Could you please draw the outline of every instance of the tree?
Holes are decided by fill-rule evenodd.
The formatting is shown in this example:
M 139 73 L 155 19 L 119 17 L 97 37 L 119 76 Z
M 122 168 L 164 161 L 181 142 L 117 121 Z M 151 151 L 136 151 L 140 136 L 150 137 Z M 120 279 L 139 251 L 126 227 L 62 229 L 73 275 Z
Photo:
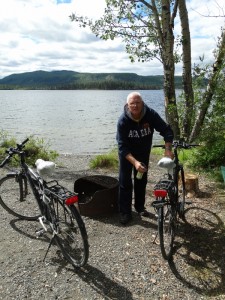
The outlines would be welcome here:
M 221 71 L 223 71 L 225 66 L 225 28 L 223 28 L 221 33 L 221 37 L 218 42 L 218 45 L 217 50 L 215 54 L 215 62 L 212 69 L 211 74 L 209 74 L 209 79 L 207 87 L 201 98 L 201 100 L 198 109 L 198 114 L 197 114 L 193 128 L 189 138 L 190 141 L 194 141 L 198 136 L 200 132 L 202 126 L 204 122 L 205 117 L 207 113 L 213 98 L 214 93 L 216 89 L 218 81 L 218 79 L 220 76 Z
M 185 0 L 106 0 L 106 8 L 103 17 L 96 21 L 74 14 L 70 16 L 71 20 L 78 22 L 81 27 L 88 26 L 94 34 L 104 40 L 113 39 L 116 37 L 120 37 L 126 45 L 126 50 L 132 62 L 136 59 L 143 62 L 149 61 L 155 58 L 163 64 L 164 80 L 165 115 L 173 130 L 176 138 L 183 137 L 190 141 L 197 139 L 200 133 L 201 128 L 213 97 L 217 81 L 218 76 L 223 66 L 225 55 L 224 47 L 225 39 L 223 30 L 219 44 L 215 63 L 209 79 L 208 87 L 198 103 L 194 97 L 192 78 L 191 44 L 188 13 Z M 183 105 L 182 113 L 178 114 L 174 80 L 175 64 L 182 58 L 183 65 Z M 179 10 L 181 30 L 181 38 L 175 42 L 174 31 L 174 22 Z M 182 55 L 178 55 L 178 47 L 180 43 L 182 46 Z
M 103 17 L 96 21 L 74 14 L 70 16 L 71 20 L 78 22 L 81 27 L 88 26 L 94 34 L 104 40 L 113 39 L 116 37 L 121 37 L 126 46 L 126 50 L 129 55 L 132 62 L 136 59 L 143 62 L 153 60 L 151 59 L 156 58 L 163 63 L 164 78 L 165 113 L 167 120 L 171 125 L 174 131 L 176 137 L 180 136 L 179 122 L 176 101 L 176 97 L 174 80 L 175 66 L 175 56 L 177 59 L 176 51 L 174 51 L 174 37 L 173 32 L 174 24 L 174 20 L 177 14 L 178 0 L 174 1 L 165 0 L 157 1 L 154 0 L 150 2 L 143 0 L 138 1 L 134 0 L 106 0 L 107 5 Z
M 182 38 L 181 39 L 182 47 L 183 75 L 182 73 L 183 81 L 184 99 L 185 105 L 184 105 L 182 122 L 183 136 L 187 138 L 189 137 L 191 131 L 191 127 L 193 118 L 194 100 L 194 96 L 192 82 L 192 74 L 191 51 L 191 44 L 189 24 L 187 8 L 186 7 L 186 0 L 179 0 L 178 5 L 180 17 L 181 25 L 181 34 Z

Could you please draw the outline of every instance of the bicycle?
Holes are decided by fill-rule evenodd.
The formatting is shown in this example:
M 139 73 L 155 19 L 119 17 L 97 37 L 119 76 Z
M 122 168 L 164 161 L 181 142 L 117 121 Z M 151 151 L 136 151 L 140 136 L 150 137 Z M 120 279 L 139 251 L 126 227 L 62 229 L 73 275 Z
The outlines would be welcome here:
M 49 245 L 45 255 L 44 261 L 53 242 L 59 247 L 65 259 L 75 267 L 80 267 L 85 265 L 88 259 L 89 253 L 89 247 L 87 234 L 85 225 L 79 212 L 78 200 L 78 195 L 62 186 L 55 180 L 47 181 L 42 177 L 43 173 L 48 174 L 48 170 L 45 166 L 50 163 L 43 161 L 42 168 L 35 172 L 27 164 L 25 160 L 26 153 L 25 146 L 29 139 L 27 139 L 20 144 L 17 144 L 16 148 L 10 147 L 6 152 L 7 156 L 0 165 L 0 168 L 8 166 L 13 157 L 19 157 L 20 168 L 10 172 L 0 180 L 0 204 L 10 214 L 24 220 L 38 220 L 41 225 L 41 229 L 36 231 L 37 238 L 46 233 L 50 233 L 51 237 Z M 34 209 L 35 201 L 39 211 Z
M 156 211 L 157 216 L 158 220 L 158 232 L 161 251 L 163 258 L 167 260 L 171 260 L 173 253 L 173 246 L 178 225 L 178 219 L 180 218 L 184 220 L 185 204 L 191 204 L 191 202 L 185 201 L 185 177 L 183 165 L 180 163 L 178 155 L 178 149 L 189 149 L 200 145 L 190 144 L 183 141 L 174 141 L 172 145 L 173 148 L 174 158 L 173 160 L 167 157 L 161 159 L 157 164 L 161 167 L 167 169 L 166 173 L 157 183 L 154 187 L 154 191 L 155 201 L 152 202 L 152 205 Z M 165 145 L 153 145 L 153 147 L 158 147 L 165 148 Z M 156 235 L 155 239 L 158 237 Z

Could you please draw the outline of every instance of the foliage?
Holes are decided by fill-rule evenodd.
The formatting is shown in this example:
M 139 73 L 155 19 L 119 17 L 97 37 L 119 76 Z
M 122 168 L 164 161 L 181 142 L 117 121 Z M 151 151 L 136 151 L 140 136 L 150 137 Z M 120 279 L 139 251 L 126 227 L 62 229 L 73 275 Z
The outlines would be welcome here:
M 225 166 L 225 121 L 224 123 L 225 115 L 225 103 L 224 99 L 225 89 L 225 79 L 224 72 L 221 72 L 218 81 L 212 101 L 207 114 L 205 120 L 199 140 L 203 146 L 199 148 L 195 155 L 193 159 L 193 166 L 196 168 L 202 168 L 211 172 L 215 169 L 219 169 L 221 165 Z
M 30 165 L 35 165 L 35 161 L 39 158 L 46 160 L 54 161 L 58 156 L 59 154 L 55 151 L 50 149 L 48 144 L 44 142 L 44 140 L 40 138 L 35 138 L 31 136 L 25 146 L 26 160 L 27 164 Z M 8 148 L 17 146 L 16 145 L 16 139 L 14 138 L 8 138 L 8 136 L 6 132 L 2 131 L 0 133 L 0 157 L 2 161 L 6 156 L 5 152 Z M 18 164 L 17 160 L 13 160 L 13 164 Z
M 104 40 L 113 40 L 117 37 L 122 39 L 126 46 L 126 51 L 129 55 L 131 62 L 134 62 L 136 59 L 141 62 L 149 61 L 155 58 L 162 62 L 162 54 L 163 48 L 162 41 L 163 37 L 161 35 L 164 29 L 161 23 L 163 22 L 163 9 L 153 1 L 149 2 L 145 1 L 134 1 L 108 0 L 106 2 L 106 6 L 104 14 L 101 18 L 95 21 L 83 16 L 79 16 L 73 12 L 70 17 L 72 21 L 78 22 L 80 27 L 89 27 L 96 36 Z M 164 10 L 171 9 L 174 13 L 172 16 L 171 23 L 173 23 L 173 17 L 175 14 L 176 7 L 172 1 L 170 7 L 164 7 Z M 178 61 L 181 57 L 176 50 L 174 55 Z
M 93 169 L 98 168 L 111 168 L 115 170 L 119 169 L 118 168 L 118 163 L 119 165 L 118 158 L 118 153 L 117 149 L 113 149 L 113 150 L 106 154 L 97 155 L 97 156 L 92 159 L 91 159 L 90 163 L 90 167 Z
M 192 164 L 190 163 L 195 152 L 196 151 L 195 148 L 191 148 L 193 149 L 180 149 L 178 155 L 180 162 L 184 164 L 190 168 L 192 167 Z M 151 154 L 155 155 L 159 157 L 159 159 L 164 156 L 164 149 L 160 148 L 155 148 L 153 147 L 151 151 Z

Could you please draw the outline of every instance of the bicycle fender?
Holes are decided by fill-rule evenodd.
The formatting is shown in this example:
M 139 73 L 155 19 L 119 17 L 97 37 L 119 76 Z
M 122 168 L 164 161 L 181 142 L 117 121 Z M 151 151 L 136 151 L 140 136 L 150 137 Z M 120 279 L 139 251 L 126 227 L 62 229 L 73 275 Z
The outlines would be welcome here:
M 16 172 L 9 172 L 11 173 L 7 173 L 6 176 L 7 177 L 14 177 L 20 175 Z

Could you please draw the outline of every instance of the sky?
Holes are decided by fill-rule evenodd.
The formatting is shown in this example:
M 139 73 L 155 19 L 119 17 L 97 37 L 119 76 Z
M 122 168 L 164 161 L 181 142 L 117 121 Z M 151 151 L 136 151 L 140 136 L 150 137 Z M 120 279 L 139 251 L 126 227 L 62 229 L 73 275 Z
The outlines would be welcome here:
M 1 6 L 0 15 L 0 63 L 1 67 L 0 74 L 0 79 L 9 75 L 40 70 L 48 71 L 61 70 L 69 70 L 78 72 L 99 73 L 135 73 L 139 75 L 162 75 L 163 71 L 161 63 L 156 59 L 150 62 L 140 63 L 131 63 L 125 50 L 125 46 L 119 38 L 112 41 L 104 41 L 95 37 L 88 28 L 84 29 L 79 27 L 77 23 L 71 21 L 69 17 L 73 12 L 94 19 L 100 18 L 104 11 L 105 4 L 104 0 L 8 0 Z M 216 47 L 217 42 L 217 38 L 220 34 L 225 21 L 225 17 L 212 17 L 225 15 L 225 4 L 224 0 L 187 0 L 188 9 L 192 42 L 192 63 L 199 63 L 199 57 L 204 55 L 206 63 L 211 63 L 213 60 L 213 51 Z M 182 66 L 177 64 L 176 71 L 176 75 L 180 75 L 182 71 Z

